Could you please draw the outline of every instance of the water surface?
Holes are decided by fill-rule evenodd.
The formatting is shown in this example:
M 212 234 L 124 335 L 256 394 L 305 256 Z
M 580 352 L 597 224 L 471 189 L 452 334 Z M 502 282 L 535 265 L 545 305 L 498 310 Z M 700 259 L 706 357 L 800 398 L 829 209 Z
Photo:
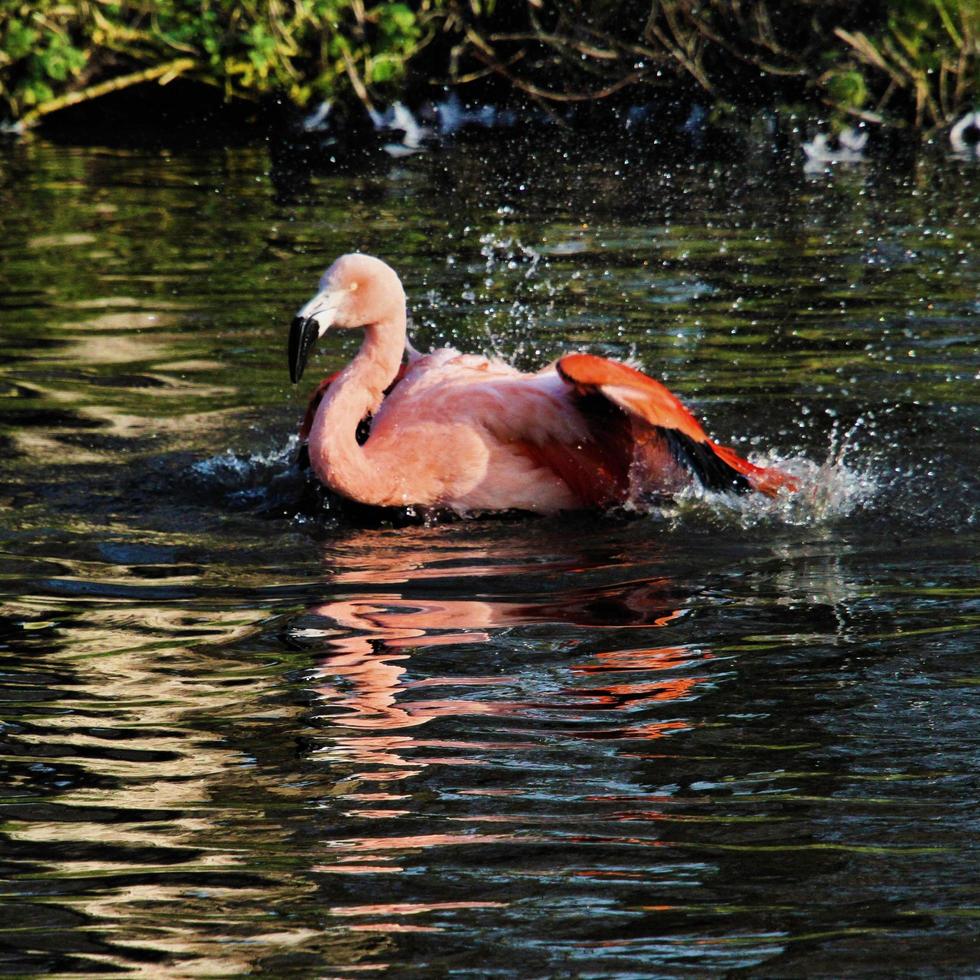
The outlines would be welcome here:
M 314 975 L 835 976 L 847 974 L 976 975 L 980 902 L 978 880 L 977 413 L 980 169 L 939 155 L 805 176 L 798 162 L 754 149 L 734 163 L 652 157 L 630 146 L 460 144 L 406 160 L 313 165 L 259 148 L 167 151 L 61 147 L 39 141 L 0 147 L 0 533 L 3 867 L 0 967 L 4 972 Z M 582 346 L 638 361 L 694 405 L 716 437 L 759 459 L 784 460 L 809 479 L 804 495 L 774 504 L 693 494 L 649 515 L 474 520 L 433 525 L 362 527 L 335 513 L 303 510 L 291 439 L 305 396 L 287 383 L 287 324 L 333 256 L 355 248 L 377 252 L 404 274 L 419 347 L 448 343 L 533 365 Z M 334 370 L 353 354 L 354 338 L 337 336 L 309 370 Z

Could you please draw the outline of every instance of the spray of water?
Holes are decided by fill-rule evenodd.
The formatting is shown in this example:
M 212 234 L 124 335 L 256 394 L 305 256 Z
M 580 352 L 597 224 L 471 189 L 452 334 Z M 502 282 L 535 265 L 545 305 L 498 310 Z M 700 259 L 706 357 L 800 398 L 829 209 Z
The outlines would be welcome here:
M 755 460 L 764 465 L 776 465 L 799 478 L 801 489 L 796 494 L 781 493 L 773 499 L 758 494 L 738 495 L 711 492 L 692 485 L 669 501 L 634 502 L 624 509 L 679 525 L 706 522 L 750 527 L 763 523 L 803 526 L 837 521 L 870 504 L 880 488 L 872 469 L 845 461 L 847 435 L 832 444 L 825 459 L 820 464 L 799 456 Z M 235 453 L 229 450 L 192 464 L 189 470 L 191 481 L 207 495 L 234 507 L 260 506 L 283 494 L 288 487 L 295 490 L 303 481 L 296 463 L 297 439 L 293 435 L 282 445 L 263 452 Z
M 267 504 L 297 483 L 301 477 L 296 462 L 298 447 L 298 436 L 292 435 L 280 446 L 273 447 L 265 452 L 236 453 L 229 449 L 191 464 L 188 475 L 192 485 L 207 496 L 233 507 L 246 507 Z

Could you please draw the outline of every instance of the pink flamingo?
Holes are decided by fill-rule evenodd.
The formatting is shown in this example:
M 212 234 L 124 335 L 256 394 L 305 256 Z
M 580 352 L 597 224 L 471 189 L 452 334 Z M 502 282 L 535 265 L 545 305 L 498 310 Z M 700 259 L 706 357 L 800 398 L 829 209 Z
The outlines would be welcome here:
M 313 396 L 302 430 L 314 474 L 327 488 L 355 502 L 378 506 L 447 508 L 459 513 L 517 510 L 544 513 L 614 506 L 676 491 L 695 478 L 708 489 L 775 495 L 780 489 L 797 490 L 796 480 L 775 468 L 755 466 L 709 438 L 699 423 L 663 385 L 625 364 L 581 352 L 567 355 L 535 374 L 523 373 L 500 361 L 443 348 L 422 356 L 407 341 L 406 295 L 396 273 L 383 261 L 362 253 L 339 257 L 323 274 L 318 294 L 299 310 L 289 334 L 289 363 L 292 382 L 299 381 L 313 345 L 329 327 L 364 330 L 365 337 L 356 358 L 343 370 L 322 382 Z M 371 419 L 366 439 L 361 423 Z

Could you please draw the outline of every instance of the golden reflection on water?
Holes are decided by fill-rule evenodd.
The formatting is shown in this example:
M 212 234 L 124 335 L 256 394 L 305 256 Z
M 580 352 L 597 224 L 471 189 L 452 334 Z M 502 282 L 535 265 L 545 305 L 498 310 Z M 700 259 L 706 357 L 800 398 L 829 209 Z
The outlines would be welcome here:
M 140 975 L 159 975 L 159 969 L 135 964 L 124 949 L 146 947 L 172 955 L 187 976 L 228 976 L 248 972 L 257 949 L 283 950 L 318 938 L 309 928 L 290 929 L 257 920 L 247 936 L 237 936 L 233 925 L 244 906 L 262 907 L 268 900 L 268 887 L 216 886 L 215 875 L 251 874 L 258 849 L 282 846 L 283 829 L 263 815 L 264 799 L 289 792 L 274 779 L 265 782 L 244 749 L 217 737 L 199 721 L 235 717 L 270 696 L 279 683 L 278 676 L 222 655 L 222 648 L 250 634 L 267 612 L 176 604 L 128 608 L 117 601 L 81 601 L 69 612 L 50 611 L 58 621 L 58 651 L 45 659 L 73 671 L 73 678 L 62 683 L 58 709 L 43 716 L 43 730 L 8 735 L 8 746 L 18 755 L 33 744 L 38 765 L 72 765 L 76 785 L 56 793 L 57 812 L 51 819 L 7 820 L 6 836 L 44 856 L 41 877 L 55 883 L 90 879 L 91 886 L 56 899 L 91 920 L 109 946 L 121 942 L 119 953 L 93 951 L 87 959 Z M 221 803 L 230 782 L 253 784 L 254 807 Z M 282 875 L 275 885 L 279 900 L 288 901 L 310 891 L 310 884 Z M 262 715 L 293 724 L 300 709 L 289 705 L 274 709 L 266 704 Z M 4 605 L 5 614 L 28 617 L 41 605 L 40 599 Z M 250 840 L 239 839 L 235 826 L 248 822 Z M 173 875 L 185 880 L 180 886 L 168 882 Z
M 239 667 L 234 661 L 209 657 L 209 674 L 200 673 L 200 659 L 176 637 L 196 632 L 188 620 L 188 610 L 175 607 L 140 608 L 139 615 L 123 616 L 115 603 L 85 603 L 84 621 L 74 626 L 70 620 L 59 628 L 59 664 L 74 666 L 76 679 L 62 685 L 61 711 L 45 716 L 43 732 L 17 734 L 20 744 L 50 745 L 54 731 L 59 746 L 71 747 L 70 759 L 100 777 L 112 777 L 120 782 L 119 793 L 102 785 L 70 788 L 58 796 L 59 805 L 74 807 L 96 806 L 136 812 L 140 809 L 203 807 L 203 817 L 187 816 L 168 826 L 186 826 L 189 833 L 204 828 L 210 819 L 208 777 L 241 763 L 240 753 L 200 735 L 185 721 L 189 714 L 227 712 L 236 689 L 227 682 Z M 52 822 L 27 824 L 15 831 L 20 837 L 51 840 L 84 828 L 85 836 L 110 831 L 118 839 L 124 836 L 149 847 L 160 843 L 154 827 L 137 823 L 108 825 Z M 256 611 L 250 624 L 240 611 L 211 610 L 207 614 L 207 629 L 221 644 L 247 634 L 262 613 Z M 26 613 L 32 606 L 9 604 L 4 611 L 14 615 Z M 168 833 L 168 843 L 185 843 L 184 832 Z M 85 870 L 109 870 L 112 865 L 95 864 Z M 273 679 L 255 678 L 259 683 L 270 684 Z M 114 756 L 112 749 L 118 744 L 123 751 Z M 74 861 L 64 869 L 80 870 Z M 147 771 L 148 758 L 152 758 L 152 771 Z
M 96 438 L 100 440 L 110 437 L 133 439 L 149 436 L 187 439 L 192 434 L 201 437 L 216 430 L 229 417 L 230 409 L 195 412 L 178 412 L 186 404 L 198 403 L 230 393 L 231 389 L 210 383 L 203 383 L 149 371 L 142 376 L 158 383 L 160 387 L 148 389 L 156 399 L 173 401 L 177 414 L 134 414 L 119 406 L 102 403 L 92 404 L 90 387 L 54 387 L 34 382 L 22 384 L 22 388 L 40 402 L 74 410 L 80 419 L 88 422 Z M 31 427 L 12 430 L 10 436 L 18 451 L 37 460 L 57 461 L 59 465 L 83 465 L 103 462 L 117 457 L 119 450 L 114 446 L 108 449 L 92 448 L 66 441 L 63 437 L 64 431 L 55 426 Z M 163 354 L 166 350 L 165 344 L 156 351 L 143 342 L 133 343 L 127 337 L 105 345 L 104 338 L 89 338 L 78 342 L 79 348 L 91 347 L 110 352 L 102 355 L 110 360 L 128 363 L 140 360 L 140 356 Z M 122 392 L 134 390 L 116 387 Z

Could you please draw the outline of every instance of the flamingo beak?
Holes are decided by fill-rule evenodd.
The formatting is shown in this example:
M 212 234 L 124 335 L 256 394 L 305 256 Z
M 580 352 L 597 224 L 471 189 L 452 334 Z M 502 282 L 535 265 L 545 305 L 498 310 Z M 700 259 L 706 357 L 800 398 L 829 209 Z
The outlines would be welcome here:
M 291 382 L 295 383 L 299 381 L 303 373 L 315 342 L 332 323 L 336 312 L 336 304 L 328 293 L 321 293 L 316 296 L 299 311 L 293 320 L 290 330 L 288 348 L 288 359 Z

